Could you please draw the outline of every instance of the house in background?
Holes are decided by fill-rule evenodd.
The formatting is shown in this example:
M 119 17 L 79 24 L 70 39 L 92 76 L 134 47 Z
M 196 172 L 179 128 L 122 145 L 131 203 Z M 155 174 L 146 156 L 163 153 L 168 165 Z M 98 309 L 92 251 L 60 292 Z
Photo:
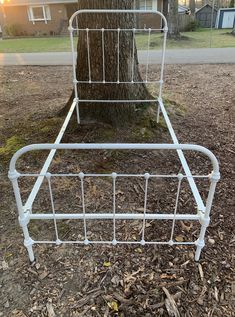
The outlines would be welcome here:
M 211 5 L 207 4 L 205 5 L 196 11 L 195 15 L 196 19 L 200 24 L 200 26 L 205 28 L 209 28 L 211 27 L 211 23 L 212 15 L 213 15 L 212 27 L 215 27 L 215 25 L 217 14 L 217 8 L 215 8 L 213 9 Z
M 233 8 L 223 8 L 219 9 L 216 21 L 215 27 L 219 29 L 227 28 L 231 28 L 232 29 L 235 25 L 235 7 Z
M 3 10 L 0 19 L 1 28 L 4 29 L 6 34 L 14 36 L 39 36 L 60 35 L 67 34 L 68 21 L 70 16 L 76 11 L 78 0 L 12 0 L 8 2 L 5 2 L 2 8 Z
M 64 35 L 68 35 L 68 21 L 70 17 L 77 9 L 78 0 L 10 0 L 9 2 L 5 0 L 3 7 L 3 14 L 0 15 L 0 24 L 6 35 L 11 36 L 41 36 Z M 157 10 L 167 14 L 168 8 L 168 0 L 136 0 L 136 5 L 143 10 Z M 147 28 L 160 28 L 162 25 L 162 20 L 160 16 L 146 14 L 142 14 L 139 19 L 138 23 L 140 28 L 146 27 Z
M 135 2 L 139 4 L 139 9 L 144 10 L 157 10 L 161 12 L 166 16 L 168 11 L 168 0 L 140 0 Z M 161 28 L 162 26 L 162 20 L 160 16 L 159 15 L 157 16 L 153 14 L 141 14 L 139 17 L 139 27 L 142 28 Z
M 6 36 L 49 36 L 68 35 L 68 21 L 72 14 L 77 10 L 78 4 L 78 0 L 11 0 L 9 1 L 5 1 L 2 7 L 2 13 L 0 9 L 0 25 L 2 30 Z M 166 16 L 168 12 L 168 0 L 136 0 L 136 7 L 142 10 L 157 10 L 161 12 Z M 151 14 L 140 14 L 138 20 L 138 28 L 152 28 L 159 29 L 163 26 L 162 19 L 159 15 Z M 180 24 L 180 30 L 184 30 L 185 26 L 190 22 L 190 18 L 186 15 L 187 7 L 179 6 Z

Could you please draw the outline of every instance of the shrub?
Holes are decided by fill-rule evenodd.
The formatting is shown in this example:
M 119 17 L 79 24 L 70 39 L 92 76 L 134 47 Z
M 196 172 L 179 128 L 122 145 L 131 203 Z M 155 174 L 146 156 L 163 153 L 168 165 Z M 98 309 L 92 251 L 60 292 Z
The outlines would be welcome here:
M 196 31 L 200 26 L 200 25 L 199 21 L 195 20 L 193 21 L 192 21 L 187 25 L 186 30 L 187 31 Z
M 5 27 L 5 31 L 8 36 L 19 36 L 23 34 L 22 28 L 20 24 L 12 24 L 10 25 L 6 25 Z

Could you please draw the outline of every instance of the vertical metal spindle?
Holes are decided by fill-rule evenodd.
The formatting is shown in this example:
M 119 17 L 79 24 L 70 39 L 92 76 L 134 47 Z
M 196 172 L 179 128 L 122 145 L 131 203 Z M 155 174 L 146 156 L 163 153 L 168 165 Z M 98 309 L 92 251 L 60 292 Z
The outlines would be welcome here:
M 89 28 L 86 29 L 86 33 L 87 37 L 86 35 L 87 41 L 87 51 L 88 65 L 89 79 L 89 83 L 91 83 L 91 70 L 90 55 L 90 48 L 89 33 Z
M 83 217 L 84 231 L 84 244 L 89 244 L 89 241 L 87 237 L 87 233 L 86 216 L 85 200 L 84 189 L 84 175 L 85 177 L 84 173 L 80 172 L 82 173 L 79 173 L 79 175 L 81 182 L 81 188 L 82 204 Z
M 134 62 L 135 58 L 134 60 L 135 52 L 135 28 L 133 28 L 132 33 L 133 31 L 133 35 L 132 48 L 132 77 L 131 81 L 133 84 L 134 80 L 134 64 L 135 64 Z
M 77 37 L 79 33 L 78 26 L 78 17 L 76 15 L 76 33 Z
M 145 187 L 144 204 L 144 213 L 143 218 L 142 235 L 141 244 L 144 245 L 145 245 L 145 232 L 146 216 L 147 203 L 148 187 L 148 181 L 150 177 L 150 174 L 149 173 L 145 173 L 144 175 L 145 181 Z
M 105 83 L 105 59 L 104 44 L 104 28 L 102 28 L 102 52 L 103 66 L 103 83 Z
M 118 35 L 117 42 L 117 83 L 121 82 L 120 81 L 120 28 L 118 28 L 117 31 L 118 32 L 117 35 Z
M 163 46 L 162 51 L 161 68 L 160 78 L 159 85 L 159 98 L 162 99 L 162 94 L 163 86 L 164 80 L 163 82 L 164 72 L 165 58 L 166 46 L 166 42 L 168 29 L 166 25 L 165 24 L 163 29 L 164 33 Z M 160 110 L 160 106 L 158 103 L 157 114 L 157 123 L 159 122 L 160 114 L 161 108 Z
M 71 47 L 72 53 L 72 59 L 73 75 L 74 93 L 76 101 L 76 107 L 77 119 L 78 125 L 80 122 L 79 106 L 78 99 L 78 94 L 77 83 L 76 66 L 76 61 L 74 45 L 74 38 L 73 34 L 74 28 L 73 30 L 72 24 L 69 28 L 70 36 Z
M 162 51 L 161 65 L 160 82 L 159 94 L 159 98 L 162 98 L 162 91 L 164 80 L 163 82 L 164 74 L 165 57 L 166 48 L 166 44 L 167 34 L 168 30 L 166 26 L 165 25 L 163 30 L 164 32 L 163 44 Z
M 49 173 L 47 173 L 46 176 L 48 183 L 50 197 L 51 205 L 53 214 L 54 228 L 55 228 L 56 242 L 58 244 L 60 244 L 60 241 L 58 235 L 57 220 L 56 222 L 55 211 L 54 202 L 52 190 L 51 181 L 51 174 Z
M 112 244 L 115 245 L 117 244 L 116 235 L 116 183 L 117 173 L 112 173 L 113 185 L 113 239 Z
M 170 245 L 173 245 L 173 239 L 174 231 L 175 227 L 176 215 L 178 208 L 179 198 L 181 186 L 182 181 L 183 177 L 183 176 L 180 172 L 178 175 L 178 185 L 176 199 L 174 211 L 174 218 L 173 218 L 171 234 L 169 242 Z
M 145 78 L 146 84 L 148 80 L 148 76 L 149 60 L 149 52 L 150 48 L 151 32 L 151 28 L 149 28 L 148 31 L 148 49 L 147 53 L 146 68 L 146 74 Z

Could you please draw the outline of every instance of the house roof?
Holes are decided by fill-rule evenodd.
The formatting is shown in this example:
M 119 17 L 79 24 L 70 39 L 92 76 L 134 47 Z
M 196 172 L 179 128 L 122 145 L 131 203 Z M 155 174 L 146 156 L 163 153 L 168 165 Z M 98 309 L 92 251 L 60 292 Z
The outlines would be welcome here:
M 205 4 L 205 5 L 198 9 L 197 9 L 196 13 L 197 13 L 201 10 L 206 7 L 210 7 L 212 10 L 212 6 L 209 4 Z M 217 11 L 218 11 L 217 7 L 214 6 L 214 10 Z
M 223 11 L 235 11 L 235 7 L 231 8 L 221 8 L 218 10 Z
M 188 9 L 189 11 L 189 8 L 185 6 L 181 5 L 178 5 L 178 13 L 185 13 Z
M 11 0 L 8 2 L 4 1 L 4 6 L 17 6 L 34 5 L 52 4 L 62 3 L 66 3 L 64 4 L 71 3 L 76 3 L 79 1 L 75 0 Z

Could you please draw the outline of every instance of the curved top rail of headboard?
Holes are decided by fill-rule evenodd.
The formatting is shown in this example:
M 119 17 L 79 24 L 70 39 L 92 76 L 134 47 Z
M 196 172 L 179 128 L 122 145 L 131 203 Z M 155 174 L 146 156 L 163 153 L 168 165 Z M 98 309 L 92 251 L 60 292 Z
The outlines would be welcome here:
M 113 13 L 122 13 L 146 14 L 154 14 L 158 15 L 163 19 L 164 25 L 164 30 L 166 30 L 167 32 L 168 28 L 167 21 L 164 15 L 160 12 L 156 10 L 124 10 L 106 9 L 86 9 L 82 10 L 79 10 L 74 13 L 71 17 L 69 21 L 69 29 L 72 30 L 73 28 L 72 24 L 74 20 L 74 18 L 80 14 L 85 13 L 108 13 L 106 14 Z

